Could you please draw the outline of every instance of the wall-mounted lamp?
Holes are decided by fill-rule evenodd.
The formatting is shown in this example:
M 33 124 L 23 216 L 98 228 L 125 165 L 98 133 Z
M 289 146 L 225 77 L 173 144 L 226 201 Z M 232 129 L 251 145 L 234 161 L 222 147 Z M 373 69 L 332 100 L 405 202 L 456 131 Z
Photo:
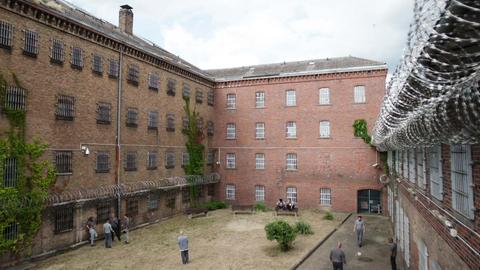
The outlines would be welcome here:
M 84 155 L 88 155 L 90 154 L 90 150 L 89 149 L 86 145 L 82 145 L 81 148 L 81 150 Z

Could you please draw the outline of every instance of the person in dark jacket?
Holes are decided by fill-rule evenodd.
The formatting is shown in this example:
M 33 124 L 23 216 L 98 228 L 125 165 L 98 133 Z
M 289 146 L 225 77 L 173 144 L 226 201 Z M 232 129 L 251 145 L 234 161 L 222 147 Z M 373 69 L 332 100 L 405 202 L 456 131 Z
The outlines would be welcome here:
M 119 241 L 121 241 L 121 237 L 120 224 L 118 218 L 113 214 L 111 214 L 110 221 L 111 227 L 112 225 L 113 233 L 115 234 L 112 234 L 112 241 L 114 241 L 115 235 L 116 235 Z
M 393 240 L 392 238 L 389 238 L 389 242 L 390 256 L 391 269 L 393 270 L 397 270 L 396 261 L 397 245 Z
M 331 250 L 330 255 L 330 261 L 331 261 L 333 266 L 333 270 L 343 270 L 343 265 L 346 264 L 346 259 L 344 251 L 341 248 L 343 243 L 339 242 L 337 244 L 337 247 Z

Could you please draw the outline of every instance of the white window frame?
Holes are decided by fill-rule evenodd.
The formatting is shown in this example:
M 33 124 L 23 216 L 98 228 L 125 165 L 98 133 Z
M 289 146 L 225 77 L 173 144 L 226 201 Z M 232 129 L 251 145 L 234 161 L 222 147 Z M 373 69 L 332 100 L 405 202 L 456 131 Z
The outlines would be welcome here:
M 332 205 L 331 200 L 331 188 L 320 188 L 320 205 L 325 206 L 330 206 Z
M 236 167 L 236 154 L 234 153 L 227 153 L 226 156 L 226 168 L 229 169 L 235 169 Z
M 265 137 L 265 123 L 263 122 L 257 122 L 255 125 L 255 138 L 258 139 L 264 139 Z
M 286 170 L 290 171 L 294 171 L 298 169 L 298 158 L 296 153 L 287 153 L 286 158 Z
M 255 94 L 255 107 L 258 108 L 265 108 L 265 92 L 263 91 L 257 91 Z
M 286 97 L 285 102 L 286 106 L 296 106 L 296 90 L 290 89 L 286 91 Z
M 226 130 L 226 139 L 236 139 L 236 124 L 234 123 L 227 123 Z
M 295 121 L 290 121 L 286 122 L 286 138 L 293 139 L 297 138 L 297 134 L 296 123 Z
M 265 154 L 263 153 L 256 153 L 255 156 L 255 164 L 256 170 L 264 170 L 265 168 Z
M 231 184 L 227 184 L 226 187 L 226 200 L 235 200 L 236 193 L 236 189 L 235 185 Z
M 443 181 L 442 160 L 441 155 L 442 153 L 440 144 L 429 148 L 428 152 L 429 156 L 429 174 L 430 194 L 435 198 L 439 200 L 443 200 Z
M 229 109 L 236 109 L 236 94 L 230 93 L 228 95 L 227 93 L 226 100 L 226 108 Z
M 330 138 L 330 122 L 326 120 L 322 121 L 320 121 L 319 130 L 320 139 L 321 138 Z
M 294 204 L 297 204 L 297 200 L 298 196 L 297 189 L 296 187 L 287 187 L 286 194 L 287 202 L 290 198 Z
M 366 103 L 366 90 L 364 85 L 359 85 L 354 87 L 354 103 Z
M 330 89 L 328 88 L 320 88 L 319 91 L 319 105 L 330 105 Z
M 473 187 L 472 166 L 471 149 L 471 145 L 451 145 L 450 147 L 451 167 L 452 208 L 462 215 L 472 220 L 475 218 L 475 210 L 473 196 L 474 198 Z M 458 155 L 458 147 L 462 147 L 462 153 Z M 457 159 L 461 154 L 461 159 L 457 161 Z
M 261 185 L 256 185 L 255 188 L 255 201 L 260 202 L 266 201 L 265 200 L 265 186 Z

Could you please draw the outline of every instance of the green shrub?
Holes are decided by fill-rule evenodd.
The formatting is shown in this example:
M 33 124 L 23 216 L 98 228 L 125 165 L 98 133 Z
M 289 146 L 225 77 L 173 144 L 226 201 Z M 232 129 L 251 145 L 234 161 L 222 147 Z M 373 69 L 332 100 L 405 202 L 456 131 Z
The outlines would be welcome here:
M 200 205 L 200 208 L 207 208 L 209 211 L 214 210 L 227 208 L 227 206 L 225 202 L 221 201 L 212 200 L 212 201 L 207 202 Z
M 280 221 L 275 221 L 266 225 L 265 228 L 267 239 L 271 241 L 276 240 L 280 246 L 282 251 L 286 251 L 291 248 L 292 244 L 296 237 L 296 233 L 292 226 L 285 221 L 279 220 Z
M 329 211 L 327 211 L 324 216 L 323 219 L 328 220 L 332 220 L 334 219 L 334 215 Z
M 264 212 L 268 209 L 267 208 L 263 202 L 259 202 L 255 204 L 255 210 L 258 211 Z
M 295 224 L 295 229 L 296 233 L 304 235 L 309 235 L 314 234 L 313 229 L 312 231 L 311 225 L 303 221 L 300 221 Z

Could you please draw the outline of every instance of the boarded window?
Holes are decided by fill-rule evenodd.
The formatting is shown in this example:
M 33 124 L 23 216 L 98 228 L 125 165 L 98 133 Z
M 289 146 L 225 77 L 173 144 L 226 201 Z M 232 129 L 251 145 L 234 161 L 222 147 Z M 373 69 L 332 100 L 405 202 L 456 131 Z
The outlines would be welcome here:
M 196 103 L 200 103 L 199 104 L 203 103 L 203 91 L 199 89 L 197 89 L 196 92 Z
M 110 124 L 111 122 L 111 104 L 107 103 L 102 103 L 102 102 L 97 104 L 97 118 L 96 120 L 97 124 Z
M 6 109 L 15 110 L 20 110 L 24 111 L 26 108 L 26 93 L 25 89 L 19 87 L 13 86 L 8 86 L 6 90 L 5 97 L 5 103 L 4 105 Z
M 102 56 L 98 55 L 99 54 L 94 54 L 92 58 L 92 72 L 96 74 L 101 75 L 103 74 L 103 60 Z
M 108 74 L 110 78 L 117 78 L 119 73 L 119 65 L 118 60 L 113 59 L 109 59 L 109 65 Z
M 13 33 L 13 25 L 4 21 L 0 21 L 0 47 L 4 48 L 11 49 L 12 45 Z
M 138 86 L 139 82 L 139 69 L 138 65 L 132 64 L 130 64 L 129 66 L 128 64 L 127 82 L 135 86 Z
M 157 152 L 155 151 L 149 151 L 147 154 L 147 169 L 152 170 L 157 169 Z
M 189 85 L 188 84 L 184 84 L 183 86 L 182 95 L 185 98 L 189 98 L 190 96 L 190 94 L 191 90 Z
M 84 63 L 84 53 L 82 49 L 78 47 L 74 47 L 72 48 L 71 61 L 71 67 L 75 69 L 79 69 L 79 70 L 83 69 Z
M 73 121 L 73 120 L 75 116 L 75 99 L 73 96 L 59 95 L 57 98 L 56 111 L 55 115 L 57 120 Z
M 158 126 L 158 112 L 154 112 L 149 112 L 148 117 L 148 129 L 157 130 Z
M 99 173 L 105 173 L 109 172 L 110 168 L 110 162 L 109 164 L 110 159 L 109 154 L 108 152 L 98 152 L 96 156 L 96 172 Z
M 55 154 L 55 162 L 56 170 L 58 174 L 71 174 L 73 171 L 73 152 L 71 151 L 56 151 Z
M 38 55 L 39 37 L 38 33 L 28 30 L 24 30 L 23 45 L 23 54 L 28 56 L 35 57 Z
M 63 208 L 58 208 L 55 212 L 55 233 L 58 233 L 70 231 L 73 229 L 73 224 L 74 208 L 72 207 L 61 207 Z
M 52 46 L 50 49 L 50 62 L 58 64 L 63 64 L 63 63 L 65 59 L 64 44 L 61 40 L 55 39 L 53 39 L 52 42 Z
M 151 72 L 148 77 L 148 86 L 150 90 L 158 91 L 159 89 L 159 85 L 160 79 L 159 74 L 155 72 Z
M 135 152 L 127 152 L 126 155 L 125 159 L 125 163 L 124 167 L 125 171 L 136 171 L 137 169 L 137 153 Z
M 104 201 L 106 202 L 101 202 L 97 204 L 96 208 L 97 214 L 97 224 L 100 223 L 100 224 L 105 222 L 110 218 L 111 210 L 111 202 L 109 201 Z
M 208 121 L 207 124 L 207 135 L 209 136 L 213 136 L 214 134 L 214 123 L 212 121 Z
M 9 157 L 4 159 L 3 170 L 3 187 L 5 188 L 12 187 L 16 187 L 17 185 L 18 173 L 18 168 L 17 159 L 14 157 Z
M 167 124 L 166 131 L 170 132 L 174 132 L 175 130 L 175 116 L 176 115 L 168 113 L 170 114 L 167 114 L 166 119 L 167 117 Z
M 176 81 L 172 79 L 168 79 L 167 88 L 167 95 L 171 96 L 175 96 L 176 88 Z
M 207 100 L 207 104 L 210 106 L 214 106 L 214 91 L 213 89 L 209 89 L 208 91 Z
M 128 108 L 127 113 L 126 126 L 131 127 L 137 127 L 138 125 L 138 109 L 136 108 Z
M 174 168 L 175 166 L 175 153 L 172 151 L 169 151 L 165 152 L 165 168 L 170 169 Z

